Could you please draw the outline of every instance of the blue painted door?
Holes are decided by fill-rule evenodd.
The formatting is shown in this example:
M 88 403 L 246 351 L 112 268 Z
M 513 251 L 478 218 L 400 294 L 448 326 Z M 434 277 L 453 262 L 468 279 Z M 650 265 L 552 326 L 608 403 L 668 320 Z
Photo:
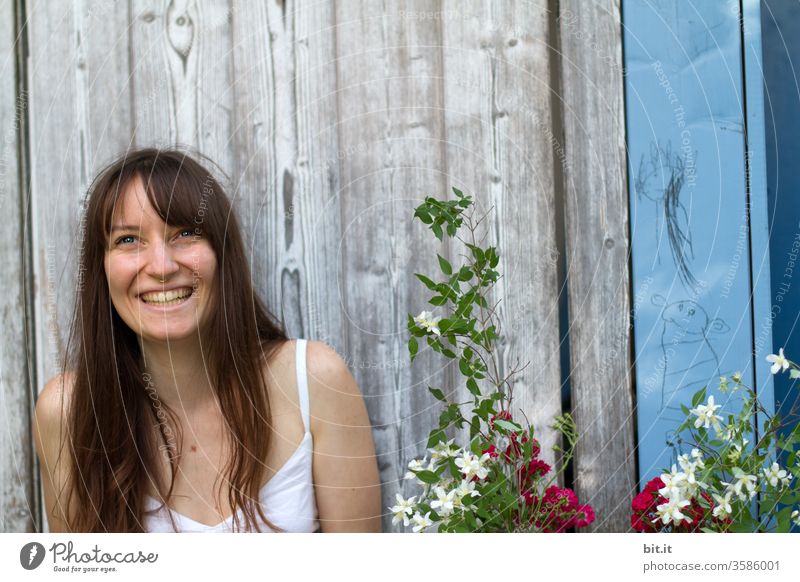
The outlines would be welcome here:
M 758 184 L 759 175 L 748 174 L 748 166 L 763 168 L 763 131 L 748 131 L 764 119 L 750 113 L 747 96 L 751 81 L 744 77 L 745 49 L 757 40 L 752 34 L 743 35 L 744 19 L 738 2 L 645 2 L 628 0 L 623 3 L 624 48 L 634 311 L 634 337 L 637 404 L 639 473 L 643 484 L 669 466 L 686 447 L 674 430 L 685 417 L 680 406 L 690 404 L 692 394 L 704 386 L 730 413 L 738 410 L 741 398 L 719 391 L 719 378 L 740 372 L 745 383 L 771 399 L 771 379 L 762 358 L 772 349 L 770 331 L 757 323 L 769 317 L 769 267 L 766 224 L 766 191 Z

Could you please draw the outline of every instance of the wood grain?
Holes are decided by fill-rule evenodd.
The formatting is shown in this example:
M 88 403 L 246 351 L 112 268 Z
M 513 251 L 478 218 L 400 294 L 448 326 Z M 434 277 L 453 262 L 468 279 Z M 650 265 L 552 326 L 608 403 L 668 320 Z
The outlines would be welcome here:
M 598 516 L 592 531 L 629 531 L 630 501 L 635 493 L 635 443 L 629 326 L 630 292 L 628 210 L 624 124 L 620 3 L 609 0 L 588 3 L 569 0 L 560 2 L 560 29 L 564 134 L 567 156 L 566 175 L 566 223 L 572 406 L 581 436 L 575 462 L 576 489 L 580 499 L 593 505 Z

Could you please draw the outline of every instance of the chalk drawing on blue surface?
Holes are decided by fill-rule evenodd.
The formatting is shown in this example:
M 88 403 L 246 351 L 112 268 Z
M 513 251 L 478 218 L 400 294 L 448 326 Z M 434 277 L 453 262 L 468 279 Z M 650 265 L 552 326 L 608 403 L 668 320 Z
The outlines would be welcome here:
M 665 435 L 665 443 L 670 453 L 669 468 L 673 465 L 678 465 L 678 457 L 686 452 L 683 445 L 684 442 L 680 434 L 674 430 L 668 430 Z
M 679 279 L 687 290 L 698 291 L 700 284 L 692 272 L 690 263 L 694 258 L 694 252 L 688 214 L 680 196 L 687 179 L 684 159 L 678 154 L 673 154 L 670 141 L 663 149 L 656 143 L 651 143 L 649 156 L 642 154 L 638 172 L 634 180 L 634 188 L 638 198 L 645 198 L 655 203 L 656 217 L 656 226 L 655 231 L 657 247 L 661 237 L 662 228 L 666 228 L 668 243 Z M 660 265 L 660 250 L 657 250 L 657 258 Z
M 660 320 L 661 331 L 660 338 L 661 399 L 658 417 L 683 420 L 683 415 L 680 410 L 681 404 L 688 404 L 693 394 L 705 386 L 717 386 L 721 375 L 719 357 L 712 344 L 712 340 L 730 331 L 729 326 L 720 318 L 710 318 L 706 310 L 698 303 L 688 299 L 669 302 L 661 294 L 655 294 L 650 298 L 653 304 L 662 308 Z

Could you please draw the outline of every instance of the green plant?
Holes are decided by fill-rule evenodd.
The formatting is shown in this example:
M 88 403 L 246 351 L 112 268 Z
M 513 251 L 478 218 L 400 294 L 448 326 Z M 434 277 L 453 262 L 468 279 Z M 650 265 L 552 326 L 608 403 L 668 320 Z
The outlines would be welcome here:
M 437 253 L 438 263 L 443 281 L 416 272 L 416 277 L 434 294 L 429 301 L 431 306 L 446 312 L 442 317 L 425 310 L 417 316 L 408 315 L 409 351 L 412 363 L 418 355 L 421 340 L 444 358 L 456 361 L 472 400 L 464 402 L 451 402 L 441 388 L 429 387 L 430 391 L 443 405 L 438 424 L 429 434 L 427 446 L 432 458 L 411 460 L 406 478 L 415 479 L 423 488 L 421 495 L 405 499 L 398 494 L 393 523 L 402 522 L 417 532 L 436 526 L 440 532 L 495 531 L 557 531 L 586 526 L 594 520 L 594 512 L 589 505 L 581 505 L 571 490 L 553 484 L 572 456 L 578 436 L 574 422 L 568 413 L 557 417 L 554 426 L 567 444 L 566 449 L 554 448 L 561 462 L 555 470 L 539 458 L 540 448 L 531 425 L 515 421 L 510 411 L 513 397 L 511 378 L 526 368 L 515 369 L 501 377 L 495 356 L 499 324 L 496 312 L 499 301 L 490 307 L 487 295 L 500 277 L 497 267 L 500 260 L 496 247 L 482 247 L 475 235 L 488 212 L 476 220 L 471 198 L 454 187 L 455 200 L 441 200 L 428 196 L 413 215 L 427 226 L 441 242 L 445 236 L 460 241 L 469 252 L 462 255 L 463 262 L 455 266 Z M 469 443 L 462 448 L 447 438 L 447 429 L 469 427 Z M 469 234 L 466 241 L 458 234 L 464 230 Z M 461 407 L 472 405 L 466 416 Z
M 723 394 L 741 394 L 743 403 L 738 413 L 727 414 L 727 420 L 717 413 L 724 405 L 716 403 L 713 395 L 707 396 L 706 386 L 693 395 L 691 407 L 681 406 L 686 418 L 677 431 L 686 434 L 693 448 L 691 453 L 679 457 L 680 470 L 676 465 L 650 482 L 633 501 L 632 527 L 640 531 L 652 532 L 667 531 L 789 532 L 793 523 L 800 526 L 800 511 L 797 506 L 800 499 L 798 452 L 800 445 L 800 425 L 789 431 L 779 415 L 773 415 L 761 404 L 754 390 L 743 385 L 740 372 L 729 378 L 721 376 L 719 388 Z M 778 355 L 767 356 L 773 374 L 789 369 L 792 379 L 800 378 L 800 370 L 796 364 L 786 359 L 781 348 Z

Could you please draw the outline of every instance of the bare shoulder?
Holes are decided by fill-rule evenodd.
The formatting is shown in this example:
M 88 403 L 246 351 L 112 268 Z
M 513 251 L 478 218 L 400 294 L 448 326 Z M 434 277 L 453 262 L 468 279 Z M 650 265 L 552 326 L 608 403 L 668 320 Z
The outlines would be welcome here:
M 311 418 L 311 430 L 314 436 L 314 452 L 313 471 L 316 499 L 322 532 L 380 532 L 381 514 L 381 488 L 371 424 L 361 391 L 346 362 L 331 346 L 319 341 L 309 341 L 306 362 L 309 390 Z
M 346 363 L 336 350 L 325 342 L 313 340 L 307 341 L 307 367 L 309 374 L 316 376 L 315 380 L 325 380 L 326 378 L 339 377 L 350 374 L 350 371 Z
M 308 340 L 306 363 L 312 414 L 321 424 L 332 423 L 352 423 L 351 426 L 362 424 L 366 419 L 366 412 L 361 391 L 346 362 L 336 350 L 324 342 Z
M 74 386 L 75 376 L 74 371 L 67 371 L 54 377 L 47 381 L 38 396 L 35 409 L 35 421 L 39 431 L 49 435 L 61 426 L 65 421 Z
M 66 514 L 73 516 L 73 512 L 66 511 L 61 496 L 67 489 L 71 472 L 70 459 L 66 445 L 68 413 L 74 385 L 75 373 L 69 371 L 58 375 L 46 382 L 37 399 L 32 430 L 36 450 L 40 463 L 40 468 L 49 527 L 51 532 L 68 532 Z

